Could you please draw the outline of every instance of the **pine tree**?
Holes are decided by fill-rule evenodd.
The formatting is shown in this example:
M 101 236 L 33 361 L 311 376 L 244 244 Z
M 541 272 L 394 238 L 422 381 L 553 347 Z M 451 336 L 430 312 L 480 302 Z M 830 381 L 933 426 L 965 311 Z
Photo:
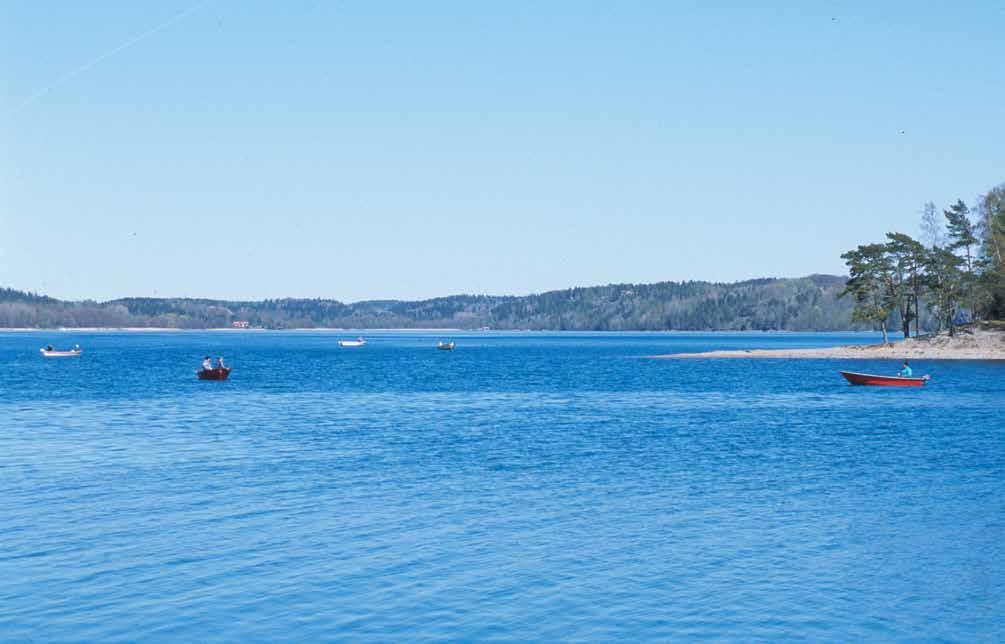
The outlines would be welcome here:
M 947 248 L 936 248 L 928 251 L 925 267 L 925 284 L 930 295 L 929 306 L 935 310 L 939 324 L 939 331 L 945 326 L 951 335 L 955 335 L 955 319 L 959 304 L 964 295 L 965 289 L 965 275 L 961 269 L 964 260 Z
M 852 321 L 868 323 L 879 326 L 883 336 L 883 345 L 889 344 L 887 326 L 894 300 L 890 287 L 892 280 L 893 268 L 888 257 L 886 244 L 866 244 L 841 255 L 849 269 L 849 279 L 839 297 L 850 295 L 854 297 L 855 305 L 852 314 Z
M 981 285 L 985 300 L 986 316 L 990 318 L 1005 319 L 1005 184 L 1001 184 L 982 196 L 979 203 L 980 229 L 982 238 L 981 251 L 982 268 Z
M 947 220 L 947 230 L 949 242 L 948 249 L 954 251 L 963 251 L 964 271 L 962 287 L 965 301 L 967 302 L 971 320 L 976 317 L 976 300 L 974 290 L 976 283 L 976 275 L 973 251 L 979 241 L 974 227 L 968 217 L 970 211 L 964 202 L 958 199 L 956 203 L 943 212 Z
M 925 246 L 904 233 L 888 233 L 887 237 L 889 241 L 886 245 L 886 251 L 889 255 L 897 276 L 895 297 L 901 314 L 902 330 L 905 338 L 910 336 L 910 321 L 915 321 L 915 336 L 920 335 L 920 302 L 923 285 L 923 275 L 926 258 Z

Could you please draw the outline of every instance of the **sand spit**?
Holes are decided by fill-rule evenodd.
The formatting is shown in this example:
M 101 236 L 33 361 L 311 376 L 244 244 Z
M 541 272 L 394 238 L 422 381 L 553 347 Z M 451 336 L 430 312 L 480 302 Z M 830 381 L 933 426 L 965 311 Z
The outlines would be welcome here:
M 925 336 L 898 341 L 886 346 L 879 344 L 806 349 L 772 349 L 726 350 L 697 353 L 685 353 L 653 356 L 657 358 L 678 359 L 710 358 L 741 359 L 747 358 L 786 359 L 887 359 L 892 360 L 905 359 L 956 360 L 1005 360 L 1005 330 L 990 327 L 960 329 L 954 338 L 945 333 L 933 336 Z

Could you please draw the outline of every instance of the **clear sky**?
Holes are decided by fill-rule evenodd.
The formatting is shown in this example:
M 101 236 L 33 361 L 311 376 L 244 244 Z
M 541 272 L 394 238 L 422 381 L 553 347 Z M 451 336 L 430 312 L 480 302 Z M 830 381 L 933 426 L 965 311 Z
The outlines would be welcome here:
M 151 2 L 7 0 L 0 11 L 0 284 L 74 299 L 128 296 L 414 298 L 457 293 L 519 294 L 579 285 L 690 279 L 720 280 L 844 272 L 840 252 L 894 229 L 916 234 L 921 203 L 968 200 L 1005 178 L 1005 2 L 928 3 L 908 2 L 425 2 L 174 0 Z

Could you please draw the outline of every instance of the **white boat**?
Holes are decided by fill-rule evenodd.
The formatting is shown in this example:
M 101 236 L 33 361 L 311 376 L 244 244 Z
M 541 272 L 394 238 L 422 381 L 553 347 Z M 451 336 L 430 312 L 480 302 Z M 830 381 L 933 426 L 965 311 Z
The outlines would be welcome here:
M 339 340 L 337 344 L 341 347 L 361 347 L 365 345 L 366 341 L 361 336 L 355 340 Z
M 439 341 L 436 347 L 440 350 L 453 350 L 456 346 L 454 341 L 445 342 Z
M 76 357 L 82 355 L 82 350 L 79 346 L 75 346 L 73 349 L 64 351 L 56 350 L 51 347 L 40 348 L 40 353 L 45 357 Z

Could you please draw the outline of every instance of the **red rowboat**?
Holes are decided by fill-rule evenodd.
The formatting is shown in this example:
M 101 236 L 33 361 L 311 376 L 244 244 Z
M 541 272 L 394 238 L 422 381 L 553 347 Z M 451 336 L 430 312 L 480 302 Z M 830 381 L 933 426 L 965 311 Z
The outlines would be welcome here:
M 226 380 L 230 374 L 231 368 L 218 368 L 220 367 L 208 370 L 203 369 L 196 372 L 199 379 L 202 380 Z
M 927 375 L 920 377 L 910 377 L 888 376 L 841 371 L 840 373 L 853 385 L 894 386 L 922 386 L 930 379 Z

